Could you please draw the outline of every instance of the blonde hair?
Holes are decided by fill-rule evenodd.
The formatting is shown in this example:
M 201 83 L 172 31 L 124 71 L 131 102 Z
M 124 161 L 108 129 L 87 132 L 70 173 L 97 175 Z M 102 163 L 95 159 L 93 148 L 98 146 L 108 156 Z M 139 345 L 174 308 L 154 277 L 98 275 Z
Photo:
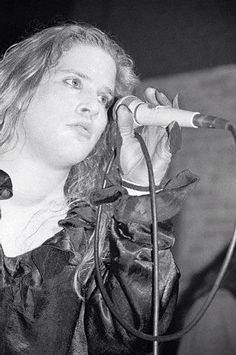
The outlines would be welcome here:
M 22 111 L 26 110 L 44 74 L 51 68 L 56 65 L 64 52 L 69 50 L 74 45 L 79 44 L 90 45 L 101 48 L 113 58 L 116 64 L 117 71 L 115 93 L 117 97 L 124 96 L 130 94 L 133 90 L 138 81 L 133 69 L 134 65 L 131 59 L 118 44 L 102 31 L 89 25 L 74 23 L 46 28 L 10 47 L 0 61 L 0 146 L 2 147 L 10 142 L 15 135 L 16 131 L 17 122 Z M 65 196 L 69 204 L 79 199 L 88 199 L 89 194 L 95 187 L 100 185 L 104 169 L 111 154 L 111 141 L 115 134 L 115 124 L 110 120 L 105 131 L 91 154 L 83 161 L 72 168 L 65 185 Z M 91 241 L 88 242 L 88 248 L 81 267 L 86 269 L 88 265 L 92 265 L 92 248 Z M 105 217 L 102 225 L 106 225 Z M 104 245 L 104 239 L 100 242 Z
M 115 96 L 123 96 L 130 93 L 138 81 L 133 71 L 133 63 L 131 59 L 118 44 L 108 37 L 105 33 L 98 29 L 89 25 L 69 24 L 64 25 L 51 27 L 42 30 L 34 34 L 30 37 L 10 47 L 6 52 L 0 62 L 0 147 L 10 139 L 15 129 L 18 118 L 21 111 L 26 109 L 40 82 L 43 76 L 49 69 L 57 64 L 62 54 L 76 44 L 82 44 L 96 46 L 103 49 L 106 52 L 114 59 L 117 68 L 116 87 Z

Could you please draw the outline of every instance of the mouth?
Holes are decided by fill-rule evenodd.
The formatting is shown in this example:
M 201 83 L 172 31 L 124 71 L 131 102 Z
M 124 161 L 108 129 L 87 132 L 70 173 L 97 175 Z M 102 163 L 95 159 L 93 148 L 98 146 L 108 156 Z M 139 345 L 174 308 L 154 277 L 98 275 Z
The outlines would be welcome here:
M 68 124 L 69 127 L 71 127 L 77 131 L 79 135 L 81 135 L 86 138 L 90 138 L 92 134 L 92 129 L 90 125 L 83 123 L 71 123 L 73 124 Z

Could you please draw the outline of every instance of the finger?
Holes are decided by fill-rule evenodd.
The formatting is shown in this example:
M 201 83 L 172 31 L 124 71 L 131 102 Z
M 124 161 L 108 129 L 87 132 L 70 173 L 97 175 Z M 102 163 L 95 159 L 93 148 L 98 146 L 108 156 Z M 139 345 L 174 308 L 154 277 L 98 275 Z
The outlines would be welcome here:
M 179 94 L 177 93 L 173 100 L 172 106 L 174 107 L 172 108 L 176 108 L 179 109 Z
M 151 87 L 149 87 L 145 89 L 144 94 L 146 100 L 150 103 L 154 105 L 155 105 L 155 106 L 160 104 L 157 100 L 155 93 L 156 89 Z
M 161 138 L 161 136 L 157 136 L 159 135 L 154 133 L 156 133 L 154 129 L 153 128 L 152 130 L 153 126 L 144 126 L 143 130 L 142 131 L 141 136 L 145 144 L 151 158 L 155 153 L 157 143 Z
M 167 135 L 167 133 L 166 128 L 158 126 L 144 126 L 142 133 L 142 136 L 146 145 L 147 145 L 150 154 L 151 156 L 156 149 L 156 147 L 162 139 L 163 135 Z
M 117 113 L 117 120 L 120 133 L 123 139 L 126 139 L 134 136 L 133 118 L 132 114 L 126 106 L 122 105 L 118 108 Z
M 177 151 L 180 150 L 182 143 L 182 137 L 181 130 L 179 125 L 175 120 L 168 125 L 166 129 L 168 134 L 169 147 L 169 151 L 172 155 L 176 154 Z
M 156 88 L 155 93 L 155 95 L 157 100 L 159 103 L 160 104 L 166 106 L 171 106 L 172 108 L 172 104 L 171 102 L 168 98 L 164 93 L 159 91 Z
M 171 161 L 172 154 L 170 153 L 169 148 L 169 142 L 168 135 L 166 134 L 164 135 L 163 135 L 157 146 L 152 159 L 153 164 L 153 168 L 155 176 L 155 181 L 157 185 L 161 182 L 164 176 Z

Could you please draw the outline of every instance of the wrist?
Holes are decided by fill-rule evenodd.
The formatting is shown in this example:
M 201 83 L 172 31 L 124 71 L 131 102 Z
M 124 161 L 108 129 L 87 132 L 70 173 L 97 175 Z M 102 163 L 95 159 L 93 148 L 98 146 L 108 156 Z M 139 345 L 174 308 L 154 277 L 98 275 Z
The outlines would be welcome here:
M 128 191 L 129 195 L 136 195 L 147 194 L 151 191 L 150 190 L 149 186 L 145 185 L 147 186 L 143 185 L 134 183 L 133 182 L 126 179 L 122 178 L 122 186 L 126 188 Z M 157 192 L 162 190 L 162 189 L 159 184 L 155 186 L 155 191 Z

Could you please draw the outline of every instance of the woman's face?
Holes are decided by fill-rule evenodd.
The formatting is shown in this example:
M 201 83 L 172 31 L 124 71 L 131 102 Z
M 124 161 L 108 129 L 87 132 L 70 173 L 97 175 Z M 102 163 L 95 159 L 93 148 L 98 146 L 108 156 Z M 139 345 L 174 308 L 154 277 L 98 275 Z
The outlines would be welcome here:
M 112 57 L 100 48 L 87 45 L 82 45 L 78 44 L 73 46 L 70 50 L 64 53 L 55 67 L 50 69 L 43 77 L 32 100 L 31 100 L 23 119 L 23 125 L 20 126 L 18 132 L 19 138 L 24 137 L 24 144 L 22 152 L 28 154 L 34 159 L 41 159 L 44 163 L 48 163 L 58 168 L 68 168 L 86 158 L 92 150 L 99 139 L 107 124 L 107 110 L 114 97 L 116 74 L 116 65 Z

